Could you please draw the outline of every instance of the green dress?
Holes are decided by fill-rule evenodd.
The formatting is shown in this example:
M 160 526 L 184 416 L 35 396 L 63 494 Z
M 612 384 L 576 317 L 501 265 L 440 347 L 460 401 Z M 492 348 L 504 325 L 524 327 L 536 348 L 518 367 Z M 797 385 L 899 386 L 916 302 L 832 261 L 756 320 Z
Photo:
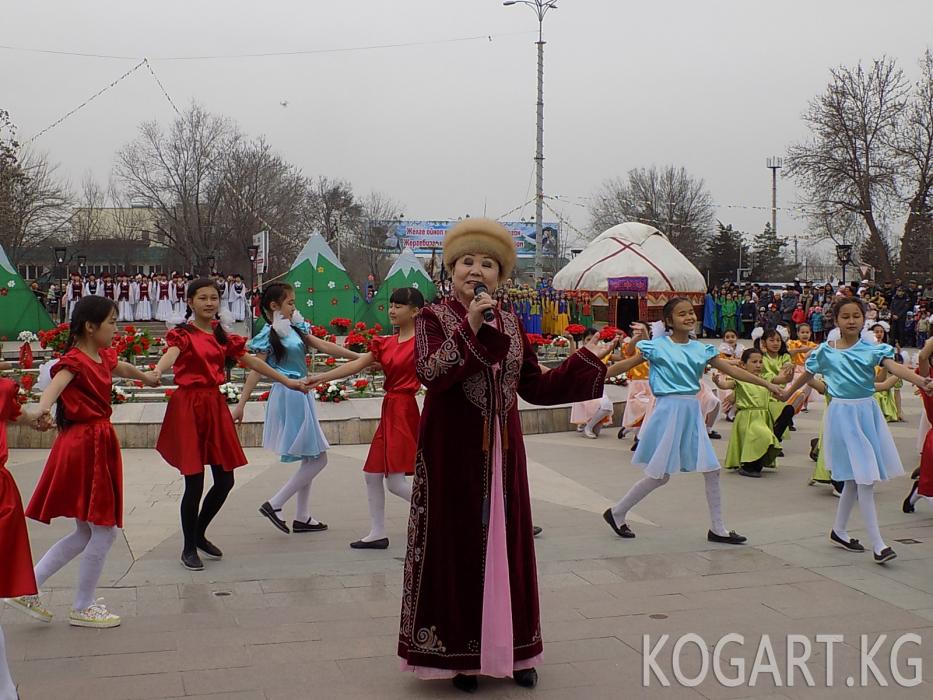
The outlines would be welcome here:
M 786 353 L 773 358 L 769 354 L 764 354 L 762 362 L 763 366 L 761 376 L 768 381 L 772 381 L 780 372 L 785 365 L 792 363 L 791 356 Z M 778 419 L 784 409 L 788 404 L 777 399 L 773 395 L 769 395 L 768 409 L 771 415 L 772 423 Z
M 722 307 L 721 311 L 722 315 L 722 332 L 724 333 L 728 330 L 737 331 L 736 318 L 738 309 L 738 305 L 735 300 L 724 298 L 722 301 Z
M 780 448 L 780 444 L 774 434 L 773 428 L 774 424 L 769 407 L 771 393 L 766 389 L 754 384 L 735 381 L 735 400 L 737 412 L 727 450 L 725 464 L 726 468 L 733 469 L 761 460 L 766 467 L 776 467 L 776 459 Z
M 811 479 L 821 483 L 831 483 L 831 474 L 826 465 L 825 456 L 825 452 L 823 449 L 823 424 L 821 424 L 818 440 L 818 457 Z M 825 401 L 827 408 L 832 400 L 828 393 L 825 396 Z
M 880 408 L 887 423 L 897 422 L 898 416 L 896 404 L 894 398 L 894 388 L 881 392 L 875 392 L 874 397 Z

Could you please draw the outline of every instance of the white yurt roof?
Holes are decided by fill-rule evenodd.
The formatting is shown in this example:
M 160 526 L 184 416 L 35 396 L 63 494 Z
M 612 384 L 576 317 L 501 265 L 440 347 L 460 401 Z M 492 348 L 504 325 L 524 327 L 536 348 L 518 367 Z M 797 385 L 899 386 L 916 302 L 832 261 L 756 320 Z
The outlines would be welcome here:
M 672 292 L 685 293 L 704 293 L 707 285 L 704 277 L 690 261 L 672 245 L 666 236 L 656 228 L 644 224 L 630 222 L 616 225 L 599 235 L 580 253 L 554 276 L 553 288 L 563 290 L 608 291 L 607 279 L 618 277 L 647 277 L 649 293 L 660 294 Z

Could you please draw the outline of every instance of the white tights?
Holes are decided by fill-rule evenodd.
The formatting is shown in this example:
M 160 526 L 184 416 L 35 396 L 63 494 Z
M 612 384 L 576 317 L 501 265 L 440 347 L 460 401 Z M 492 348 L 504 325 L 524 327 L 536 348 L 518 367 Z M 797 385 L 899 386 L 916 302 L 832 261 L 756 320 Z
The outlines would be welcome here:
M 16 700 L 17 695 L 16 688 L 11 676 L 5 649 L 5 642 L 2 628 L 0 628 L 0 700 Z
M 327 456 L 325 451 L 315 457 L 306 457 L 301 460 L 299 468 L 280 490 L 268 501 L 275 511 L 281 509 L 288 500 L 297 494 L 296 505 L 296 520 L 310 524 L 317 524 L 317 520 L 313 520 L 309 507 L 311 484 L 313 480 L 323 469 L 327 463 Z
M 364 475 L 367 492 L 371 522 L 371 532 L 361 539 L 366 543 L 386 537 L 385 528 L 385 490 L 383 484 L 392 493 L 407 501 L 411 501 L 411 484 L 402 473 L 394 473 L 386 475 L 378 473 L 366 473 Z
M 633 485 L 629 491 L 611 510 L 615 522 L 620 525 L 624 523 L 629 510 L 653 491 L 667 483 L 670 479 L 670 474 L 665 474 L 659 479 L 645 477 Z M 719 480 L 720 470 L 704 472 L 706 496 L 710 515 L 711 529 L 717 535 L 725 536 L 729 534 L 724 525 L 722 513 L 721 493 Z
M 886 546 L 881 535 L 873 495 L 873 484 L 858 484 L 853 480 L 846 480 L 842 491 L 833 528 L 837 535 L 846 542 L 850 539 L 847 530 L 847 524 L 856 500 L 858 501 L 862 517 L 871 542 L 874 553 L 879 554 Z
M 101 576 L 106 557 L 117 535 L 118 527 L 99 526 L 85 521 L 75 520 L 75 530 L 52 546 L 35 566 L 35 575 L 37 586 L 41 588 L 46 580 L 74 559 L 81 555 L 74 605 L 74 610 L 84 610 L 94 602 L 94 594 Z

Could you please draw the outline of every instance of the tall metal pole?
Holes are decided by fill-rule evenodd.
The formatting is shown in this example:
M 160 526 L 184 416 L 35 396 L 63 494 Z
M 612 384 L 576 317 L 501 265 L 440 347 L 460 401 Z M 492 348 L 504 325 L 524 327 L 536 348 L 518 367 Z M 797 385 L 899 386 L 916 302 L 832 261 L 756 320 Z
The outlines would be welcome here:
M 777 170 L 781 169 L 783 165 L 783 160 L 779 157 L 769 157 L 767 160 L 767 168 L 772 171 L 772 229 L 774 234 L 777 235 Z
M 544 112 L 543 89 L 544 52 L 543 25 L 544 13 L 539 10 L 539 39 L 537 43 L 537 96 L 536 119 L 536 219 L 535 256 L 535 276 L 537 280 L 541 280 L 543 276 L 543 206 L 544 202 L 543 179 L 543 167 L 544 163 L 543 146 L 543 126 Z

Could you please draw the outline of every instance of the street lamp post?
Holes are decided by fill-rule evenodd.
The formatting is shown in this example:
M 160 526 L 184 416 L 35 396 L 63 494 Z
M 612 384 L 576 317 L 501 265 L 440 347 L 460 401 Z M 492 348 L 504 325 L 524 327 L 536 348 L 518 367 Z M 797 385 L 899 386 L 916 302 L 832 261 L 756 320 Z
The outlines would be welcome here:
M 66 262 L 67 248 L 64 246 L 59 246 L 54 249 L 55 258 L 57 263 L 58 272 L 58 276 L 60 284 L 59 291 L 57 297 L 59 308 L 59 323 L 62 319 L 61 312 L 61 307 L 63 299 L 65 282 L 64 281 L 65 275 L 64 266 Z
M 848 244 L 838 244 L 836 247 L 837 258 L 842 268 L 842 284 L 846 284 L 846 266 L 851 263 L 851 259 L 852 245 Z
M 250 335 L 252 335 L 252 300 L 251 296 L 253 292 L 255 284 L 256 262 L 259 251 L 259 246 L 254 244 L 247 247 L 247 252 L 250 263 L 250 296 L 250 303 L 247 304 L 247 313 L 250 320 Z
M 536 117 L 536 214 L 535 219 L 536 227 L 534 267 L 535 271 L 535 276 L 539 281 L 543 276 L 543 261 L 542 257 L 543 241 L 543 205 L 544 201 L 543 184 L 543 122 L 544 112 L 543 89 L 544 48 L 543 31 L 543 24 L 544 18 L 548 11 L 557 8 L 557 0 L 505 0 L 503 5 L 508 6 L 522 4 L 529 6 L 535 13 L 538 19 L 539 33 L 537 44 L 537 94 Z

